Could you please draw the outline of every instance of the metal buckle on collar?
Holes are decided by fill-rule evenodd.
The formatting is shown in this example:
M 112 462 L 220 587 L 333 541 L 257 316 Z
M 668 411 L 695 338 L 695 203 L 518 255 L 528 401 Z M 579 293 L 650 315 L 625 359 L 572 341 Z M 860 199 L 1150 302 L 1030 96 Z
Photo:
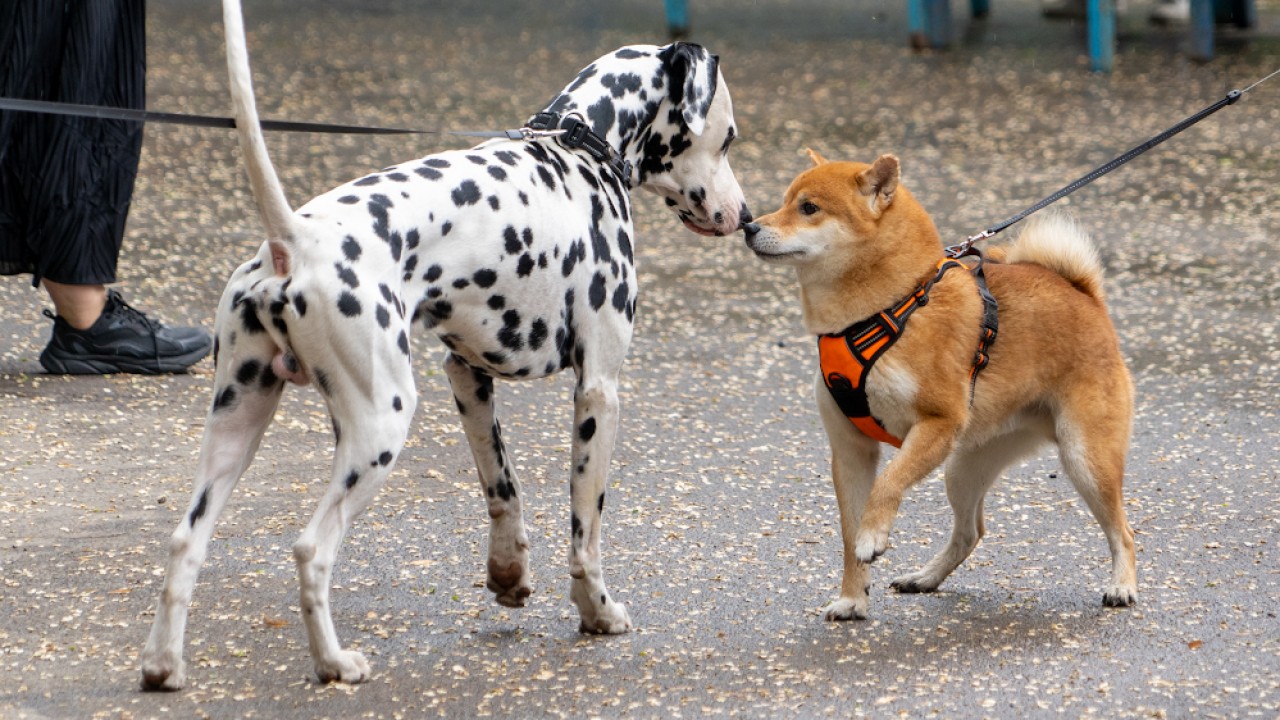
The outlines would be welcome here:
M 584 144 L 592 130 L 590 126 L 578 117 L 568 116 L 562 119 L 560 123 L 560 129 L 564 132 L 560 139 L 567 147 L 575 148 L 580 147 Z

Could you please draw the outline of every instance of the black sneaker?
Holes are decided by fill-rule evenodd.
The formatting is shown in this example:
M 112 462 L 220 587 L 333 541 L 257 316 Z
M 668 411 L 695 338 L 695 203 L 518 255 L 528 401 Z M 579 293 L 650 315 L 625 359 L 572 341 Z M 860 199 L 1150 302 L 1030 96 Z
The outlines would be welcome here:
M 116 291 L 110 289 L 104 311 L 94 325 L 85 330 L 77 330 L 60 317 L 45 309 L 44 314 L 54 320 L 54 329 L 48 345 L 40 355 L 40 362 L 47 372 L 53 374 L 102 374 L 121 373 L 154 374 L 182 372 L 208 354 L 212 344 L 209 334 L 199 328 L 168 327 L 128 305 Z

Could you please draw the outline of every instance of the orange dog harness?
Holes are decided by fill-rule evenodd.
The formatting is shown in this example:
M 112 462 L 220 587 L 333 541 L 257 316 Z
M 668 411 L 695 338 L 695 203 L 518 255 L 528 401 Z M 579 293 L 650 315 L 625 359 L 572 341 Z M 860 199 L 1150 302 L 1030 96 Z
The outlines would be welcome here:
M 857 429 L 871 439 L 901 447 L 902 441 L 886 431 L 881 422 L 871 414 L 865 386 L 867 377 L 873 365 L 901 335 L 910 316 L 916 309 L 928 303 L 930 289 L 951 269 L 969 267 L 953 259 L 945 259 L 938 262 L 935 275 L 921 283 L 912 294 L 893 306 L 838 333 L 819 335 L 818 342 L 820 365 L 824 381 L 836 403 Z M 970 403 L 973 397 L 978 374 L 989 362 L 988 350 L 995 340 L 998 327 L 998 304 L 987 287 L 980 257 L 979 262 L 972 268 L 984 305 L 983 325 L 970 374 Z

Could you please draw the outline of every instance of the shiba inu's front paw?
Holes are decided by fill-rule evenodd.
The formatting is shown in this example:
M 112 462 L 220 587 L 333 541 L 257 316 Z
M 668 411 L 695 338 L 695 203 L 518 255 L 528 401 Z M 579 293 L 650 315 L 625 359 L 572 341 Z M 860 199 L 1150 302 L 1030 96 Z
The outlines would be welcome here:
M 868 616 L 868 601 L 866 597 L 856 598 L 841 597 L 827 605 L 822 611 L 824 620 L 832 621 L 865 620 Z
M 871 563 L 888 549 L 888 531 L 868 529 L 861 529 L 857 535 L 855 547 L 855 554 L 858 560 L 864 563 Z
M 1116 585 L 1108 588 L 1104 593 L 1103 602 L 1104 606 L 1111 607 L 1129 607 L 1136 604 L 1137 597 L 1136 588 Z

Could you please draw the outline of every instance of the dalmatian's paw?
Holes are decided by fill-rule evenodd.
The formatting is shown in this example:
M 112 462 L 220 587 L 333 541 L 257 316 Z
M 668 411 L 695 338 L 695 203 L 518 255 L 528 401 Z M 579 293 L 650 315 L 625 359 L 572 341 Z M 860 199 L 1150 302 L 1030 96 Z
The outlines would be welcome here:
M 179 657 L 170 656 L 166 653 L 162 653 L 157 657 L 144 657 L 141 669 L 142 676 L 141 688 L 146 691 L 174 691 L 182 689 L 185 685 L 185 662 Z
M 364 656 L 356 651 L 344 650 L 338 652 L 335 657 L 316 661 L 316 674 L 321 683 L 340 682 L 351 684 L 363 683 L 371 677 L 371 666 Z
M 516 561 L 505 563 L 493 557 L 489 559 L 487 567 L 488 571 L 487 588 L 495 594 L 495 599 L 498 604 L 508 607 L 524 607 L 526 599 L 533 593 L 528 570 L 528 554 L 526 549 Z
M 604 589 L 592 590 L 585 581 L 575 581 L 571 594 L 580 614 L 580 632 L 588 634 L 622 634 L 630 631 L 633 627 L 625 606 L 612 600 Z

